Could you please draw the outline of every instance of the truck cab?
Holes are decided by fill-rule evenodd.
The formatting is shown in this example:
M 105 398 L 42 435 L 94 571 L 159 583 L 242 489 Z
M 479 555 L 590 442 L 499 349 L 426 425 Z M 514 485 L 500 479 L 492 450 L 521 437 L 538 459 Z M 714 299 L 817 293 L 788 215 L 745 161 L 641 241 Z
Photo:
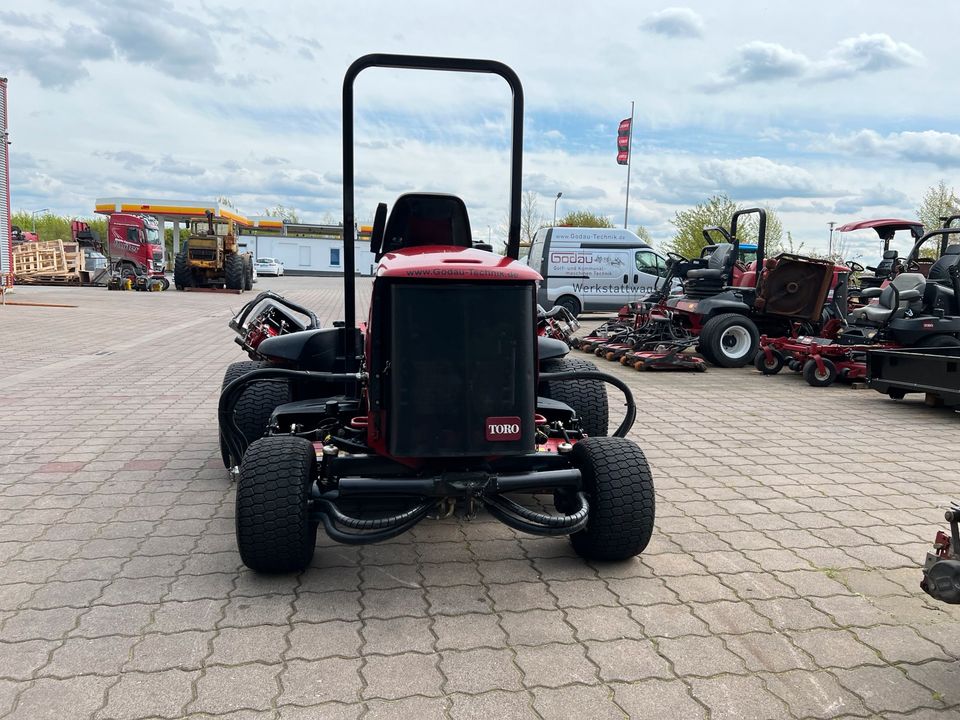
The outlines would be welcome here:
M 114 267 L 123 274 L 129 273 L 163 277 L 165 268 L 165 251 L 163 239 L 160 235 L 158 222 L 151 216 L 122 212 L 110 214 L 108 220 L 108 250 Z

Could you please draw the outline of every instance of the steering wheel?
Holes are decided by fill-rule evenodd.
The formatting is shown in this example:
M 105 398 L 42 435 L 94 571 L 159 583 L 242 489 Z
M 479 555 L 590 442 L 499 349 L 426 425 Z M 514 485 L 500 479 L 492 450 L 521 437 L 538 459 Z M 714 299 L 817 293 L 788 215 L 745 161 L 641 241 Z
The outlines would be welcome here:
M 862 272 L 866 269 L 861 264 L 855 261 L 847 261 L 846 264 L 852 272 Z
M 920 271 L 920 267 L 919 263 L 915 260 L 910 259 L 906 263 L 906 272 L 916 271 Z
M 687 258 L 686 258 L 679 254 L 674 252 L 667 252 L 666 255 L 667 259 L 671 260 L 675 262 L 688 262 Z

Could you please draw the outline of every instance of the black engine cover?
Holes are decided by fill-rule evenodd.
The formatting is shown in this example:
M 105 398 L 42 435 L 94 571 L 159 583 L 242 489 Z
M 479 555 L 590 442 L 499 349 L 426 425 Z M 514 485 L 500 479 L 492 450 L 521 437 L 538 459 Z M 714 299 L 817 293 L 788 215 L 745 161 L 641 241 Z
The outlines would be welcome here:
M 508 455 L 534 452 L 535 372 L 535 290 L 532 283 L 436 283 L 393 281 L 384 297 L 390 308 L 380 316 L 389 318 L 388 342 L 383 351 L 383 370 L 388 449 L 393 456 L 423 458 Z

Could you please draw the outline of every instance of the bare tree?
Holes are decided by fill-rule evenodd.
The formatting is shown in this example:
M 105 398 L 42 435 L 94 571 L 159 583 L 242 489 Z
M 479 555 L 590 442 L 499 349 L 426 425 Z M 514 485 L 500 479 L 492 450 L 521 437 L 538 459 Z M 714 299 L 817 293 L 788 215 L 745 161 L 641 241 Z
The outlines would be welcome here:
M 531 190 L 527 190 L 522 194 L 521 205 L 521 246 L 530 246 L 537 231 L 544 226 L 544 218 L 539 208 L 538 197 L 538 192 Z

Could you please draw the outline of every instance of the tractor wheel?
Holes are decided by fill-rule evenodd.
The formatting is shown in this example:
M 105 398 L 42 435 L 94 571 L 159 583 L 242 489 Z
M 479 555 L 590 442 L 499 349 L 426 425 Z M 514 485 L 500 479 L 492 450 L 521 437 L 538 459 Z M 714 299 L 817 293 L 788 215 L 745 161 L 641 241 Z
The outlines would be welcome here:
M 191 269 L 188 264 L 187 248 L 183 248 L 177 255 L 175 259 L 174 270 L 174 285 L 177 290 L 194 287 L 194 280 Z
M 280 405 L 291 401 L 290 387 L 287 383 L 270 381 L 253 383 L 247 386 L 238 400 L 234 412 L 234 421 L 246 439 L 247 447 L 264 436 L 273 410 Z M 233 363 L 226 369 L 223 380 L 221 390 L 233 381 L 252 371 L 268 367 L 269 363 L 256 361 L 242 361 Z M 221 455 L 225 467 L 229 468 L 240 464 L 240 457 L 232 463 L 226 445 L 221 435 L 220 443 Z
M 737 368 L 742 367 L 753 361 L 759 346 L 759 333 L 754 323 L 748 318 L 735 313 L 725 313 L 709 319 L 701 331 L 701 346 L 704 356 L 714 364 L 723 367 Z
M 161 287 L 161 291 L 165 291 L 169 289 L 170 285 L 170 281 L 165 276 L 160 278 Z
M 587 438 L 575 444 L 571 454 L 574 466 L 582 472 L 584 491 L 590 504 L 588 524 L 585 529 L 570 536 L 574 551 L 586 558 L 596 560 L 625 560 L 640 554 L 648 544 L 654 528 L 655 512 L 655 497 L 653 480 L 647 460 L 639 447 L 628 439 L 613 437 Z
M 244 256 L 243 259 L 244 277 L 243 290 L 248 291 L 253 290 L 253 266 L 251 256 Z
M 244 564 L 255 571 L 266 573 L 282 573 L 301 571 L 309 565 L 315 550 L 317 525 L 310 520 L 310 493 L 316 477 L 316 456 L 313 444 L 304 438 L 289 436 L 270 436 L 259 440 L 251 445 L 241 464 L 236 496 L 236 534 L 239 551 Z
M 813 359 L 807 360 L 803 367 L 803 375 L 808 384 L 814 387 L 825 387 L 831 385 L 837 378 L 837 369 L 833 362 L 826 358 L 822 358 L 823 370 L 819 370 L 816 363 Z
M 225 280 L 226 288 L 232 290 L 242 290 L 244 287 L 244 268 L 243 257 L 234 253 L 226 255 L 224 260 Z
M 568 295 L 564 295 L 554 302 L 554 306 L 558 306 L 563 307 L 569 311 L 574 318 L 578 317 L 582 311 L 582 307 L 580 301 L 576 297 Z
M 538 395 L 560 401 L 574 409 L 580 419 L 582 429 L 591 437 L 599 437 L 608 435 L 609 412 L 607 395 L 605 385 L 601 380 L 578 380 L 550 382 L 544 381 L 539 384 Z M 544 360 L 540 365 L 540 371 L 544 373 L 580 371 L 597 371 L 597 367 L 590 361 L 566 357 Z
M 960 339 L 950 334 L 936 334 L 923 338 L 912 346 L 918 348 L 960 347 Z
M 785 363 L 785 359 L 782 353 L 776 350 L 771 350 L 772 357 L 769 361 L 762 350 L 757 352 L 754 361 L 755 368 L 765 375 L 774 375 L 780 372 Z

